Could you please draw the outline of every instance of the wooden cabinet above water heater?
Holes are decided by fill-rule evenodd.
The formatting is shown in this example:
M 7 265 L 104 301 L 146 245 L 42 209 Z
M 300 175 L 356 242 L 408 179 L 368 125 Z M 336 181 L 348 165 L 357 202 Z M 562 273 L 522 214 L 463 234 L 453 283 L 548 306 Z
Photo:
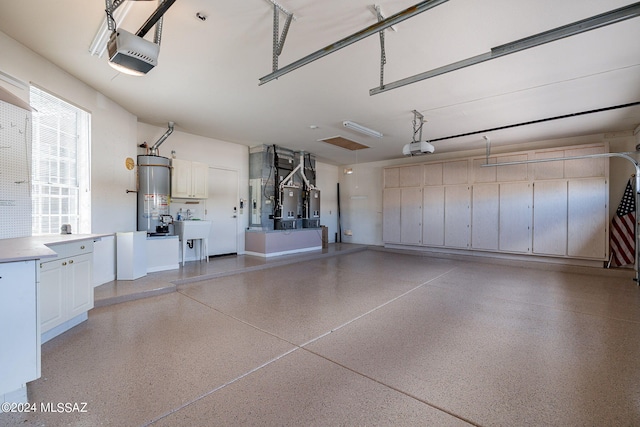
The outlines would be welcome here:
M 171 197 L 181 199 L 208 199 L 208 164 L 177 159 L 172 159 L 171 162 L 172 171 L 171 176 Z

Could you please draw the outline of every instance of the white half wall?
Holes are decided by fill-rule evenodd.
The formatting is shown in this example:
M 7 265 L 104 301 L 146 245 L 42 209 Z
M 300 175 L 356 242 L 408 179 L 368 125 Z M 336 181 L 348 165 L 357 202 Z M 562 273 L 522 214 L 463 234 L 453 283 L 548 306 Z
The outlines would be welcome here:
M 94 243 L 93 257 L 94 261 L 93 266 L 93 287 L 112 281 L 116 279 L 116 245 L 115 236 L 107 236 L 109 237 L 104 237 Z

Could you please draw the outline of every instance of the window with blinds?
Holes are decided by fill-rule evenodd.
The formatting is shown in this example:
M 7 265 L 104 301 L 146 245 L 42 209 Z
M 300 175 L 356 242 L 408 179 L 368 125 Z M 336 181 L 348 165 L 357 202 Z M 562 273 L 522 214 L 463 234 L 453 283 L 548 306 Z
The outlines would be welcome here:
M 30 95 L 30 104 L 34 109 L 32 131 L 32 235 L 60 234 L 62 224 L 70 224 L 73 233 L 89 233 L 91 228 L 90 223 L 90 114 L 36 87 L 31 86 Z

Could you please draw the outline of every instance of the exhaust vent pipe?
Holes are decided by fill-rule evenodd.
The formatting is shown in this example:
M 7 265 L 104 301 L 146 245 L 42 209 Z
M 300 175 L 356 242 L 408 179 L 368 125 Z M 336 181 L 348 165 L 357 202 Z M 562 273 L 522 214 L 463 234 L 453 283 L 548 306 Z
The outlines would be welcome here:
M 150 149 L 150 155 L 157 156 L 158 154 L 158 147 L 167 139 L 169 135 L 171 135 L 174 129 L 174 122 L 168 122 L 168 129 Z

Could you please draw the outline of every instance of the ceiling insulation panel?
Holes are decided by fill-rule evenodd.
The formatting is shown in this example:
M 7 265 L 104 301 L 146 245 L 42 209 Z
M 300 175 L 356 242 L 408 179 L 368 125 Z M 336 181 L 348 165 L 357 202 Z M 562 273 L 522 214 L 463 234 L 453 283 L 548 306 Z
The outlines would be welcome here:
M 319 141 L 323 142 L 349 150 L 354 151 L 363 149 L 370 148 L 370 147 L 349 139 L 345 138 L 341 136 L 329 137 L 331 138 L 320 139 Z

